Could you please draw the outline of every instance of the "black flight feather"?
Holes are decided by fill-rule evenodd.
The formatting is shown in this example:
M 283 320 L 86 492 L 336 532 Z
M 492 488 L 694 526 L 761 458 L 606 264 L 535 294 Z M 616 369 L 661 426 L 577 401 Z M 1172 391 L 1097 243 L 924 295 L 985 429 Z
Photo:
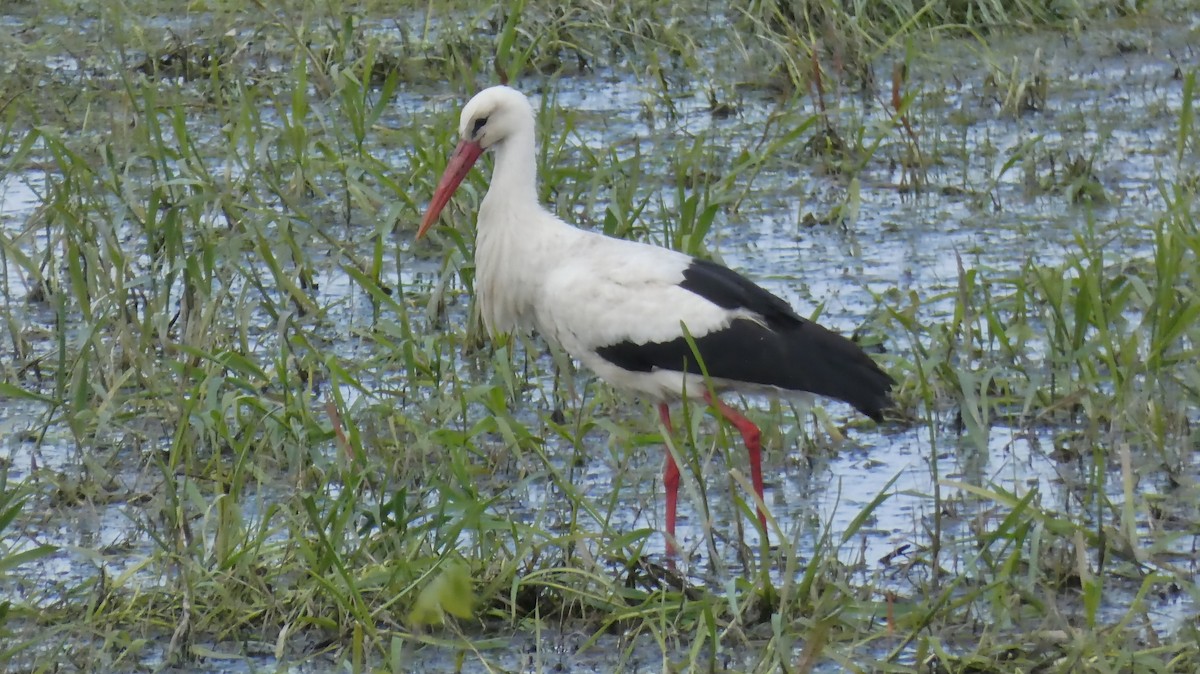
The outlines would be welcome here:
M 762 323 L 746 318 L 735 319 L 725 328 L 692 338 L 710 377 L 795 391 L 805 391 L 847 402 L 873 420 L 881 420 L 883 410 L 890 404 L 889 391 L 895 382 L 854 342 L 796 314 L 788 303 L 727 268 L 708 261 L 694 260 L 686 270 L 680 286 L 728 310 L 744 310 L 761 317 Z M 636 343 L 628 340 L 598 348 L 597 354 L 623 369 L 638 372 L 648 372 L 658 369 L 700 373 L 700 367 L 685 337 L 663 342 Z

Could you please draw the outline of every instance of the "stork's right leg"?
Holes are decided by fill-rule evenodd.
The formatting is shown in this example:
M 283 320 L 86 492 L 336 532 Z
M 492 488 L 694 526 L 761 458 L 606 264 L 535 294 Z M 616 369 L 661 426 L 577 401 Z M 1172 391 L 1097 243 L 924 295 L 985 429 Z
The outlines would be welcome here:
M 680 472 L 668 445 L 666 449 L 666 458 L 664 472 L 664 485 L 666 493 L 666 529 L 667 539 L 666 550 L 668 555 L 673 557 L 676 553 L 675 538 L 675 525 L 677 506 L 677 500 L 680 477 Z M 667 402 L 659 403 L 659 415 L 665 430 L 669 434 L 673 432 Z
M 752 481 L 755 492 L 759 503 L 764 503 L 764 487 L 761 463 L 761 431 L 753 422 L 717 398 L 706 392 L 703 397 L 713 408 L 738 429 L 742 436 L 749 455 Z M 765 532 L 767 526 L 766 517 L 761 505 L 756 506 L 759 519 Z

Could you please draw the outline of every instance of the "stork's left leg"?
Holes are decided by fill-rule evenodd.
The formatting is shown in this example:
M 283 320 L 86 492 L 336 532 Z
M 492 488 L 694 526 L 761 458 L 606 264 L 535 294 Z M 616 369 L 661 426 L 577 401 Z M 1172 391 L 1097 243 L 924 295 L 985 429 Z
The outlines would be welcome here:
M 675 526 L 677 507 L 677 501 L 680 478 L 680 472 L 669 446 L 666 449 L 664 473 L 664 485 L 666 493 L 666 526 L 667 542 L 666 549 L 668 556 L 674 556 L 676 551 L 675 544 Z M 668 403 L 661 402 L 658 410 L 665 432 L 669 434 L 673 432 L 669 411 Z
M 753 422 L 706 391 L 703 397 L 711 406 L 736 427 L 742 436 L 749 454 L 750 463 L 753 486 L 758 498 L 758 503 L 765 503 L 761 461 L 761 431 Z M 757 506 L 758 516 L 765 532 L 766 528 L 765 513 L 761 506 Z

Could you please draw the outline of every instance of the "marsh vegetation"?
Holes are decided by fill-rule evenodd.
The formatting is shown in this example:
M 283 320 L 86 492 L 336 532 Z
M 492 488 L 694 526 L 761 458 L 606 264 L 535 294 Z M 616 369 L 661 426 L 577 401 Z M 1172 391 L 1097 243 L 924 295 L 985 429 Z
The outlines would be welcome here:
M 980 0 L 735 2 L 404 3 L 74 2 L 8 2 L 0 16 L 0 618 L 0 661 L 11 671 L 540 671 L 1195 672 L 1200 519 L 1198 408 L 1200 126 L 1195 125 L 1197 8 L 1186 2 Z M 473 310 L 472 220 L 488 171 L 474 172 L 429 239 L 411 238 L 451 147 L 462 102 L 504 77 L 539 104 L 541 198 L 559 215 L 587 227 L 720 260 L 871 349 L 898 382 L 896 411 L 881 425 L 854 419 L 848 407 L 750 400 L 750 415 L 766 430 L 768 545 L 762 545 L 737 436 L 697 409 L 680 409 L 676 448 L 684 459 L 678 566 L 663 558 L 660 474 L 663 438 L 650 404 L 618 395 L 533 336 L 487 339 Z

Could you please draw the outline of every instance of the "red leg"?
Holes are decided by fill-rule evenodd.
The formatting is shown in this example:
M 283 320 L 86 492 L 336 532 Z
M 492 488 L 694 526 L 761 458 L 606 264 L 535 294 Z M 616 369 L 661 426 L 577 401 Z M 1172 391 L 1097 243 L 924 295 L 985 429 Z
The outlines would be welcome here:
M 667 554 L 673 556 L 675 553 L 675 525 L 677 505 L 677 499 L 680 477 L 680 471 L 669 448 L 667 448 L 664 472 L 664 485 L 666 493 L 666 512 Z M 664 402 L 659 404 L 659 416 L 667 433 L 673 433 L 668 404 Z
M 726 419 L 738 429 L 748 450 L 753 484 L 759 502 L 765 503 L 761 463 L 761 433 L 759 428 L 750 420 L 706 391 L 703 398 Z M 758 515 L 765 532 L 766 528 L 765 513 L 762 508 L 757 507 Z

